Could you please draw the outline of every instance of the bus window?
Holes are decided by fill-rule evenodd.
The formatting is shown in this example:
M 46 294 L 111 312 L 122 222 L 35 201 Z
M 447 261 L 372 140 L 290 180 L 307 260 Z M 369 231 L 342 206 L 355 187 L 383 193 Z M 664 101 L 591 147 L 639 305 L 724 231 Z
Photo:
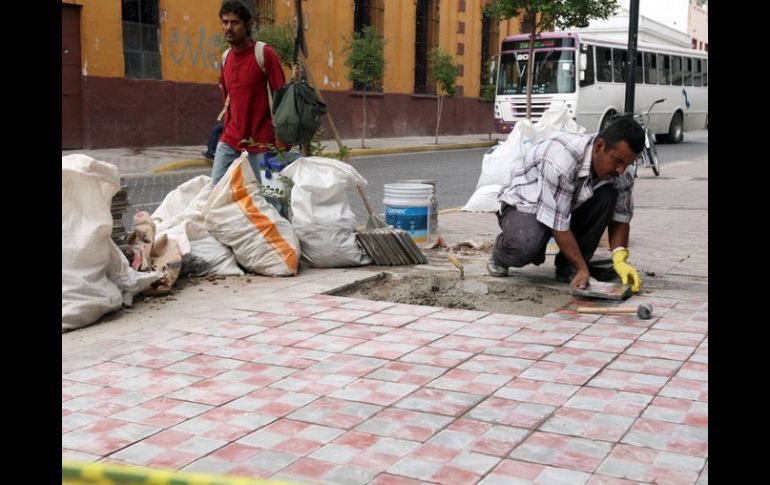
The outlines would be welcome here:
M 692 86 L 692 58 L 684 57 L 683 60 L 683 80 L 684 86 Z
M 682 65 L 682 58 L 678 56 L 672 56 L 672 68 L 671 72 L 672 80 L 672 85 L 677 85 L 681 86 L 683 78 Z
M 600 82 L 612 82 L 612 53 L 611 49 L 604 47 L 600 47 L 596 46 L 596 58 L 597 80 Z
M 580 86 L 582 87 L 594 84 L 595 75 L 594 72 L 594 46 L 587 46 L 588 48 L 586 52 L 587 56 L 587 62 L 585 67 L 585 71 L 584 80 L 580 81 Z
M 526 87 L 526 80 L 524 74 L 524 65 L 521 70 L 516 58 L 517 54 L 512 54 L 506 53 L 501 56 L 499 72 L 498 87 L 498 94 L 503 95 L 520 94 L 519 88 L 522 84 Z M 526 64 L 526 59 L 522 58 L 523 64 Z
M 693 86 L 702 86 L 702 80 L 701 61 L 700 59 L 693 59 Z
M 626 82 L 627 76 L 627 65 L 628 55 L 626 50 L 618 49 L 612 49 L 613 55 L 613 82 Z
M 704 87 L 708 86 L 708 81 L 707 83 L 708 75 L 708 69 L 707 71 L 708 64 L 706 59 L 702 59 L 702 69 L 703 83 L 702 83 Z
M 658 76 L 657 59 L 657 55 L 653 53 L 644 52 L 644 65 L 646 74 L 645 77 L 645 84 L 658 84 Z
M 637 56 L 635 70 L 635 83 L 644 83 L 644 73 L 643 56 L 641 52 L 637 52 Z
M 671 71 L 670 66 L 670 59 L 671 59 L 669 55 L 657 54 L 658 78 L 658 83 L 662 85 L 667 85 L 671 84 L 671 80 L 670 75 Z

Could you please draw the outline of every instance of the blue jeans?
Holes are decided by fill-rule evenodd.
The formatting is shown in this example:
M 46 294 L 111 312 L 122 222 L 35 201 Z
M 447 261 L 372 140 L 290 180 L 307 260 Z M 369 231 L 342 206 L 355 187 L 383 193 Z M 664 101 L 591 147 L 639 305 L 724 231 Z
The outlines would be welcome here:
M 221 141 L 216 146 L 216 148 L 211 176 L 214 184 L 216 184 L 224 175 L 232 163 L 240 156 L 241 152 L 227 144 Z M 259 179 L 259 167 L 257 157 L 258 154 L 254 154 L 250 153 L 248 156 L 250 164 L 257 178 Z

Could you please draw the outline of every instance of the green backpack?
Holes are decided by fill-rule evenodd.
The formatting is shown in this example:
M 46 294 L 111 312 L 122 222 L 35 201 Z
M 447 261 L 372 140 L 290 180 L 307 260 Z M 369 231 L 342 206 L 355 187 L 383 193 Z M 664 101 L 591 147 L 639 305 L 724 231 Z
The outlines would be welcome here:
M 310 143 L 322 120 L 327 111 L 326 104 L 317 100 L 314 88 L 303 82 L 289 82 L 273 93 L 273 122 L 277 139 L 285 143 L 296 145 L 302 145 Z

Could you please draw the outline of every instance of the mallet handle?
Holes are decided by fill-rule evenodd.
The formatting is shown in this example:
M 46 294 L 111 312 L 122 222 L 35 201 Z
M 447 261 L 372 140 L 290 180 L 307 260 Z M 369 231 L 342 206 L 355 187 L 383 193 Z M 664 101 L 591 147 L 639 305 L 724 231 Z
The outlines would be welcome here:
M 577 310 L 578 313 L 586 313 L 609 314 L 637 314 L 637 307 L 578 307 Z

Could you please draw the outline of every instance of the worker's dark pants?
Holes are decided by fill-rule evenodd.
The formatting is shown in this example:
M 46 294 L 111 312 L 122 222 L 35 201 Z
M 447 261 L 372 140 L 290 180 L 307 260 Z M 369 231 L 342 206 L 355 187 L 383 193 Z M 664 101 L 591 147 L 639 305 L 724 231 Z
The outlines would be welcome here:
M 528 264 L 541 265 L 545 260 L 547 244 L 552 234 L 551 229 L 537 220 L 536 215 L 517 211 L 513 206 L 503 203 L 501 210 L 497 214 L 499 225 L 502 231 L 497 237 L 492 255 L 493 262 L 503 267 L 522 267 Z M 610 184 L 605 184 L 594 191 L 593 196 L 571 213 L 570 229 L 574 234 L 585 262 L 590 261 L 606 228 L 611 220 L 617 201 L 617 190 Z M 565 268 L 572 265 L 561 253 L 556 254 L 555 262 L 556 268 Z

